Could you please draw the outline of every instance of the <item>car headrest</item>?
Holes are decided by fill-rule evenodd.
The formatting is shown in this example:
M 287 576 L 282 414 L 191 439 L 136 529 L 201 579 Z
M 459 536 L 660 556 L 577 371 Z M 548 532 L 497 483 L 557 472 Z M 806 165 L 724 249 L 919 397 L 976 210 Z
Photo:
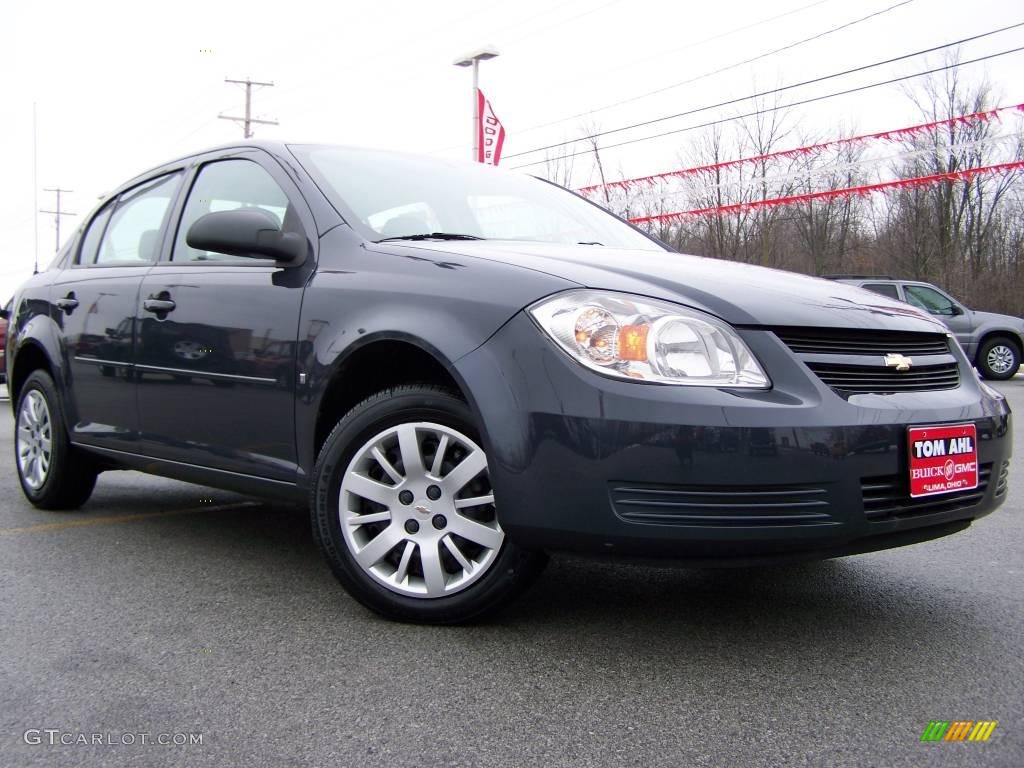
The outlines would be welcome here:
M 140 236 L 138 250 L 138 259 L 145 261 L 151 261 L 156 260 L 159 234 L 159 229 L 151 229 L 143 232 Z

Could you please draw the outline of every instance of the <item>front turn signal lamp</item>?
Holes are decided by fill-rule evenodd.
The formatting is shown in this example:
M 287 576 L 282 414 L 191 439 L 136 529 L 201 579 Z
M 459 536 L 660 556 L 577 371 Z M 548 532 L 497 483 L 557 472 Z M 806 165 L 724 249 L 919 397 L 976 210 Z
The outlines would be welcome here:
M 765 389 L 771 387 L 769 379 L 745 343 L 729 325 L 709 314 L 659 300 L 605 291 L 573 290 L 542 300 L 529 308 L 528 312 L 541 329 L 564 351 L 581 364 L 604 375 L 631 380 L 680 385 Z

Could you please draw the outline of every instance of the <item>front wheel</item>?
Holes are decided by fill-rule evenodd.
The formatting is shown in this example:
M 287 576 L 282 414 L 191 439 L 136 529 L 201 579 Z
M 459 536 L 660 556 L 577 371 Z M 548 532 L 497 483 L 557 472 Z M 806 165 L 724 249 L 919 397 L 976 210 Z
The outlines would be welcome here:
M 314 471 L 311 510 L 315 536 L 334 573 L 352 596 L 369 608 L 391 619 L 450 625 L 473 620 L 500 607 L 520 593 L 541 570 L 546 560 L 544 554 L 524 550 L 508 539 L 500 525 L 486 457 L 466 403 L 446 390 L 430 386 L 402 386 L 374 395 L 355 407 L 340 421 L 325 442 Z
M 1002 337 L 995 337 L 985 342 L 978 353 L 977 366 L 984 378 L 991 380 L 1006 380 L 1012 378 L 1018 371 L 1021 359 L 1021 352 L 1019 346 L 1010 339 Z
M 37 370 L 28 377 L 19 394 L 15 432 L 15 457 L 21 487 L 28 500 L 40 509 L 59 510 L 78 508 L 88 500 L 94 488 L 97 472 L 92 461 L 78 452 L 70 443 L 64 424 L 62 409 L 53 380 L 45 371 Z

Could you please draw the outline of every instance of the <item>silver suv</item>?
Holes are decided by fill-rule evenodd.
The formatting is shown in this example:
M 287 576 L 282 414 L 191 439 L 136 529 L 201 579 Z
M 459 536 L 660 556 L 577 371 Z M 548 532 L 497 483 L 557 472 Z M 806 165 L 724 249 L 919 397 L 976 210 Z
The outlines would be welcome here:
M 929 283 L 874 276 L 841 275 L 827 277 L 912 304 L 939 318 L 948 326 L 982 375 L 987 379 L 1007 380 L 1018 372 L 1024 347 L 1024 320 L 1014 316 L 971 310 L 937 287 Z

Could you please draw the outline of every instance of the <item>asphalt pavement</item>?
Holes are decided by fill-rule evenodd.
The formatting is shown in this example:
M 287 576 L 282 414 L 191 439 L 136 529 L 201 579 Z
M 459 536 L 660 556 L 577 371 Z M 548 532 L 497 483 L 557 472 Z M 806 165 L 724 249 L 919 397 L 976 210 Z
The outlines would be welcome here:
M 268 504 L 223 492 L 122 471 L 102 475 L 92 500 L 77 513 L 37 512 L 22 498 L 13 467 L 11 408 L 0 402 L 0 766 L 645 766 L 1023 766 L 1024 750 L 1024 424 L 1018 423 L 1008 502 L 962 534 L 912 547 L 813 564 L 753 569 L 700 571 L 556 560 L 523 599 L 487 624 L 452 629 L 394 624 L 370 615 L 341 590 L 314 547 L 305 510 Z M 920 743 L 921 733 L 932 720 L 998 720 L 986 743 Z M 1024 375 L 1002 386 L 1016 412 L 1024 413 Z

